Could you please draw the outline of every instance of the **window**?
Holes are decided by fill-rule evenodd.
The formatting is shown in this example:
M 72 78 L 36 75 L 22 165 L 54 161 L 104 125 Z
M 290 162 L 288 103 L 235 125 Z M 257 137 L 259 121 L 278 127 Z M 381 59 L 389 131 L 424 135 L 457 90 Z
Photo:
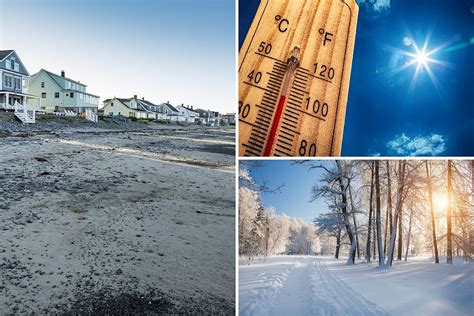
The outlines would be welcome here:
M 44 91 L 41 95 L 42 98 L 46 98 L 46 94 Z
M 118 112 L 119 117 L 121 114 L 121 112 Z
M 70 94 L 70 98 L 74 98 L 74 93 L 72 91 Z
M 113 112 L 109 112 L 109 116 L 113 116 Z
M 44 88 L 45 87 L 45 83 L 43 82 L 41 82 L 41 88 Z
M 15 90 L 21 90 L 21 78 L 15 78 Z
M 11 79 L 14 79 L 10 76 L 5 75 L 5 87 L 9 88 L 13 88 L 13 80 Z
M 129 112 L 129 117 L 136 117 L 136 116 L 135 112 Z
M 59 98 L 59 94 L 60 96 L 59 92 L 55 92 L 55 98 Z
M 110 106 L 113 107 L 114 105 L 113 101 L 112 103 L 111 101 Z
M 11 61 L 10 60 L 6 60 L 6 68 L 8 69 L 12 69 L 11 65 Z
M 84 95 L 81 93 L 79 93 L 79 96 L 80 100 L 83 100 Z
M 14 65 L 14 69 L 15 71 L 19 71 L 19 63 L 16 63 L 15 61 Z

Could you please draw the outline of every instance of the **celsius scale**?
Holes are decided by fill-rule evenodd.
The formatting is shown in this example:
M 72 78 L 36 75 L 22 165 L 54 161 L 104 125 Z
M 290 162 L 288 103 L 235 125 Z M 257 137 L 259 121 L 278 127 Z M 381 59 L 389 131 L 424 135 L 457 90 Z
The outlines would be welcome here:
M 339 156 L 341 151 L 344 123 L 357 21 L 358 7 L 354 0 L 262 0 L 239 54 L 239 156 Z

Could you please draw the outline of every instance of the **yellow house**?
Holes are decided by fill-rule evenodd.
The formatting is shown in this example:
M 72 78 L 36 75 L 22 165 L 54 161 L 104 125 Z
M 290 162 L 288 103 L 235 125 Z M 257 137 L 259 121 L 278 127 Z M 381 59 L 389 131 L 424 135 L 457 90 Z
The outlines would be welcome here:
M 109 116 L 114 117 L 114 116 L 133 117 L 137 118 L 158 119 L 165 119 L 166 117 L 164 114 L 159 112 L 159 108 L 154 104 L 144 99 L 138 99 L 136 94 L 133 98 L 116 98 L 108 99 L 104 100 L 103 105 L 103 111 L 105 116 Z

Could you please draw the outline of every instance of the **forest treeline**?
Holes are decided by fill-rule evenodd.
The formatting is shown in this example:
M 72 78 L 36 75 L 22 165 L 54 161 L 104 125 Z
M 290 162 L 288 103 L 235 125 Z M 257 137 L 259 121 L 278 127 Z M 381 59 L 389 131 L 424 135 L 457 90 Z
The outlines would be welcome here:
M 434 262 L 439 263 L 439 257 L 444 254 L 447 263 L 452 263 L 453 256 L 464 256 L 464 260 L 470 260 L 473 253 L 474 234 L 472 226 L 474 193 L 474 161 L 448 160 L 338 160 L 334 161 L 298 161 L 293 163 L 293 168 L 307 168 L 308 173 L 316 175 L 313 188 L 307 188 L 310 201 L 323 200 L 327 205 L 324 210 L 314 209 L 317 215 L 312 224 L 284 215 L 275 215 L 275 209 L 262 205 L 261 194 L 267 191 L 278 191 L 278 188 L 267 188 L 265 184 L 258 184 L 251 178 L 248 169 L 259 165 L 242 164 L 239 175 L 239 254 L 250 258 L 279 254 L 333 254 L 337 259 L 342 252 L 347 256 L 347 264 L 354 264 L 356 259 L 377 260 L 379 266 L 391 266 L 394 259 L 405 260 L 411 255 L 421 255 L 432 254 Z

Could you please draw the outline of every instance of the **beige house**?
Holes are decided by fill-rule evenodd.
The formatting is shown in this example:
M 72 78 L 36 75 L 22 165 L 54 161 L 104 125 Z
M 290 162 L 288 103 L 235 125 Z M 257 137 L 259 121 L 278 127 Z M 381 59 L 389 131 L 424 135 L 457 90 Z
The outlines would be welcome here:
M 149 101 L 148 101 L 143 98 L 141 99 L 137 98 L 137 95 L 134 95 L 133 98 L 119 98 L 115 97 L 111 99 L 104 100 L 102 109 L 105 116 L 116 117 L 114 116 L 131 117 L 149 119 L 162 120 L 166 119 L 166 115 L 160 112 L 158 106 Z

